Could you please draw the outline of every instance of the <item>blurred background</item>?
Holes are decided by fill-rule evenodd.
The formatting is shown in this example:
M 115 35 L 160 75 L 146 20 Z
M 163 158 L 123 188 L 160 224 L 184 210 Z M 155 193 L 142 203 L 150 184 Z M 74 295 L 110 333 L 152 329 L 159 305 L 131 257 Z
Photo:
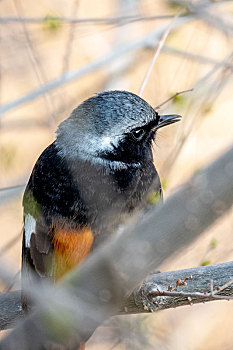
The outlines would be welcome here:
M 43 149 L 54 140 L 57 125 L 70 114 L 72 110 L 84 100 L 97 92 L 115 89 L 127 90 L 138 93 L 161 36 L 178 11 L 180 16 L 174 21 L 172 28 L 153 69 L 142 95 L 154 108 L 178 92 L 193 88 L 193 91 L 176 96 L 158 110 L 164 112 L 180 113 L 183 117 L 182 121 L 159 132 L 154 144 L 154 160 L 162 180 L 166 199 L 185 181 L 230 147 L 233 137 L 233 1 L 226 1 L 106 0 L 99 1 L 69 0 L 41 0 L 36 2 L 27 0 L 0 0 L 0 234 L 0 255 L 16 276 L 19 272 L 21 259 L 22 193 L 34 164 Z M 87 349 L 179 349 L 202 350 L 233 349 L 232 319 L 233 303 L 225 301 L 163 311 L 155 314 L 116 317 L 98 329 L 88 343 Z M 164 271 L 224 262 L 233 260 L 233 210 L 207 231 L 189 248 L 162 266 L 159 270 Z M 13 281 L 7 285 L 1 283 L 1 291 L 7 291 L 16 288 Z

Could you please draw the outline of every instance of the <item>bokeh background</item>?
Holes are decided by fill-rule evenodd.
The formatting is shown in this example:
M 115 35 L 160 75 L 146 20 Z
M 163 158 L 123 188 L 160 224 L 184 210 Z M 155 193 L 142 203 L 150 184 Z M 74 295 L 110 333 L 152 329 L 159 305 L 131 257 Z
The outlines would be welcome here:
M 97 92 L 114 89 L 127 90 L 138 93 L 161 35 L 176 14 L 180 13 L 173 26 L 158 58 L 142 95 L 153 107 L 157 106 L 177 92 L 193 88 L 193 91 L 175 97 L 161 108 L 162 112 L 180 113 L 183 117 L 182 122 L 161 130 L 156 139 L 154 147 L 155 164 L 160 174 L 165 192 L 165 199 L 170 195 L 191 176 L 213 160 L 231 145 L 233 137 L 233 83 L 232 79 L 233 65 L 233 1 L 228 1 L 104 0 L 100 1 L 68 0 L 41 0 L 36 2 L 28 0 L 0 0 L 0 234 L 0 255 L 16 276 L 20 268 L 22 217 L 22 192 L 35 162 L 43 149 L 53 141 L 58 123 L 67 117 L 80 102 Z M 97 330 L 88 343 L 87 349 L 145 349 L 202 350 L 233 349 L 232 317 L 233 302 L 221 301 L 208 304 L 163 311 L 156 314 L 118 317 Z M 233 213 L 232 210 L 201 236 L 194 244 L 161 267 L 161 271 L 171 270 L 229 261 L 233 259 Z M 16 288 L 13 281 L 9 285 L 1 284 L 2 292 Z

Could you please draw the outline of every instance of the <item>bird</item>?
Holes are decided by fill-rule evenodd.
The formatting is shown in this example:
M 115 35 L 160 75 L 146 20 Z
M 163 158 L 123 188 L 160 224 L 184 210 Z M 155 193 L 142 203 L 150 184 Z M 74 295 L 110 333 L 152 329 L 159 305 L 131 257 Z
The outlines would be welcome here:
M 152 192 L 162 198 L 162 188 L 160 179 L 154 164 L 152 146 L 158 130 L 163 127 L 178 122 L 182 117 L 178 115 L 161 115 L 146 101 L 132 92 L 117 90 L 112 90 L 99 93 L 87 99 L 72 111 L 71 115 L 58 126 L 55 141 L 44 150 L 36 162 L 25 190 L 23 199 L 24 217 L 24 223 L 22 247 L 22 275 L 29 285 L 41 280 L 49 280 L 55 283 L 61 279 L 69 271 L 82 262 L 103 242 L 115 232 L 137 211 L 142 210 L 148 206 L 148 198 Z M 25 311 L 29 310 L 31 303 L 23 289 L 22 296 L 22 306 Z M 85 344 L 79 344 L 81 350 L 85 349 Z

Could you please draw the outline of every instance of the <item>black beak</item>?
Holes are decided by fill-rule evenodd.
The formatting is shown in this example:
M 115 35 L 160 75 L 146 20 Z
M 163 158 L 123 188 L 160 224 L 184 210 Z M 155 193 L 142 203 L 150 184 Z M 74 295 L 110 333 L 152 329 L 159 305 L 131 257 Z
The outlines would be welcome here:
M 158 116 L 160 117 L 157 127 L 155 128 L 158 129 L 165 126 L 175 123 L 181 120 L 182 117 L 179 115 L 177 115 L 173 114 L 175 115 L 162 115 Z

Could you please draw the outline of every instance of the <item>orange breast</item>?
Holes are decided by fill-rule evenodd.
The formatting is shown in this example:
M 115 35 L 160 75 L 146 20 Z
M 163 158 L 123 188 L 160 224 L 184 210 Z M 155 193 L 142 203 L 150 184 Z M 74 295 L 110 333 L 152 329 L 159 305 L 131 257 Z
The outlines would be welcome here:
M 94 238 L 92 233 L 89 228 L 84 228 L 77 231 L 68 231 L 64 229 L 60 229 L 56 228 L 55 231 L 53 240 L 54 244 L 55 264 L 55 280 L 59 279 L 75 266 L 81 262 L 87 257 L 90 252 L 93 242 Z

